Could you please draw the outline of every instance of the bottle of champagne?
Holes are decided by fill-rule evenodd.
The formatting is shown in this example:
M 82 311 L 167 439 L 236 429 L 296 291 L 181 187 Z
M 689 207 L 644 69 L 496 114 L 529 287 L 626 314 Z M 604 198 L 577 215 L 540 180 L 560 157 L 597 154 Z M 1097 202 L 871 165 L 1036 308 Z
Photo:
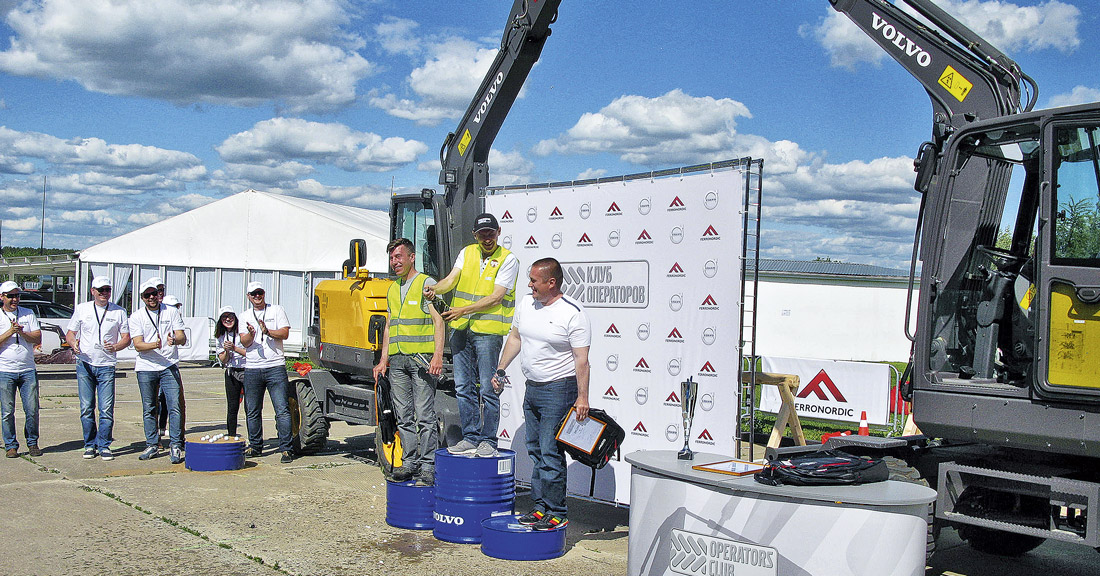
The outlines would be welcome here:
M 436 309 L 437 312 L 441 314 L 445 312 L 450 310 L 450 306 L 438 295 L 435 295 L 431 301 L 432 306 Z

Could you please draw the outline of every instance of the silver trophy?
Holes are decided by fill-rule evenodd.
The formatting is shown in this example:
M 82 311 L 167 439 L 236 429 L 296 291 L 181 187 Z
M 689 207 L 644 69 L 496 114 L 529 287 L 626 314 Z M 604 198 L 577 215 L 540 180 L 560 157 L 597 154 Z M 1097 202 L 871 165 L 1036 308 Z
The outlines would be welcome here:
M 681 410 L 683 419 L 684 435 L 684 446 L 677 456 L 679 460 L 693 460 L 694 454 L 689 446 L 690 434 L 697 401 L 697 394 L 698 384 L 690 377 L 685 381 L 681 381 Z

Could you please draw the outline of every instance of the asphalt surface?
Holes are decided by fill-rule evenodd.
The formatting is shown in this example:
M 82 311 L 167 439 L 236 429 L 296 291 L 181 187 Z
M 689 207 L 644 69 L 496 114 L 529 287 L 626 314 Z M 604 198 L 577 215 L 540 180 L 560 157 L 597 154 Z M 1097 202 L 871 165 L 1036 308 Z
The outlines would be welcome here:
M 373 429 L 333 423 L 327 450 L 283 465 L 275 451 L 248 462 L 243 470 L 224 472 L 194 472 L 170 463 L 166 454 L 144 463 L 136 458 L 144 446 L 139 395 L 132 370 L 125 368 L 116 385 L 114 461 L 83 460 L 75 377 L 72 366 L 43 366 L 40 371 L 42 457 L 30 458 L 22 436 L 22 410 L 17 407 L 20 458 L 0 460 L 0 531 L 4 544 L 0 559 L 0 575 L 280 575 L 400 574 L 409 576 L 626 574 L 628 509 L 571 498 L 566 555 L 552 560 L 532 562 L 503 561 L 485 556 L 478 546 L 437 541 L 430 531 L 403 530 L 386 525 L 385 481 L 373 460 Z M 965 575 L 1100 574 L 1100 556 L 1090 549 L 1050 542 L 1019 558 L 999 558 L 971 550 L 947 529 L 926 575 Z M 187 400 L 187 434 L 224 433 L 225 399 L 220 369 L 184 367 L 183 374 Z M 264 427 L 269 448 L 276 444 L 273 416 L 267 403 Z M 520 512 L 531 504 L 522 490 L 515 505 Z

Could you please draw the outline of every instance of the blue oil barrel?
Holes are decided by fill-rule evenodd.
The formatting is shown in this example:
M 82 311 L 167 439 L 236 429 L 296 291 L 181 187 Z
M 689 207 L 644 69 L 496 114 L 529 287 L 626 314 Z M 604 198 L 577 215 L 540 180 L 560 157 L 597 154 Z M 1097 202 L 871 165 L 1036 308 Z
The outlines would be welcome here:
M 386 523 L 394 527 L 415 530 L 430 530 L 435 528 L 434 512 L 435 502 L 435 491 L 434 486 L 416 486 L 415 481 L 397 482 L 387 481 L 387 500 Z
M 437 539 L 457 543 L 480 543 L 482 539 L 482 521 L 493 516 L 511 516 L 514 511 L 515 487 L 515 451 L 499 449 L 496 457 L 479 457 L 471 455 L 454 455 L 441 448 L 435 453 L 436 476 L 434 521 L 434 535 Z
M 529 561 L 544 560 L 560 557 L 566 552 L 566 527 L 561 527 L 547 531 L 536 531 L 527 526 L 518 524 L 516 516 L 495 516 L 482 521 L 483 530 L 481 550 L 485 555 L 495 558 L 507 560 Z
M 213 442 L 202 441 L 197 439 L 188 439 L 185 443 L 186 454 L 185 463 L 188 469 L 194 471 L 212 471 L 237 470 L 244 467 L 244 440 L 234 440 L 223 438 Z

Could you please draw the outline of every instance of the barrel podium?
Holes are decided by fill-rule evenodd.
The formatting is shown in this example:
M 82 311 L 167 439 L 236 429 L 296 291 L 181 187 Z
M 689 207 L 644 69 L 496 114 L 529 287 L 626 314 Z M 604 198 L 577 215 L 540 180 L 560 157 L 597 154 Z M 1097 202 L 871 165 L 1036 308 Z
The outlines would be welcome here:
M 454 455 L 443 448 L 435 452 L 436 479 L 433 535 L 440 540 L 459 543 L 482 543 L 482 521 L 491 517 L 512 515 L 514 511 L 515 487 L 515 452 L 510 450 L 498 450 L 498 455 L 493 457 L 480 457 L 473 455 Z

